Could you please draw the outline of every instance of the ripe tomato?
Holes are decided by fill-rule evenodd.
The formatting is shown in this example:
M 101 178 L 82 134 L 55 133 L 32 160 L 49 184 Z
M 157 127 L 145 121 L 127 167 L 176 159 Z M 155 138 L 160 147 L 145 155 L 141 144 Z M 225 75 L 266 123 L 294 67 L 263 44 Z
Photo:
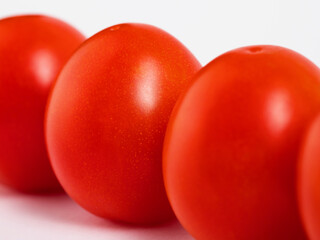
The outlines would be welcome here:
M 306 58 L 288 49 L 274 46 L 252 46 L 237 49 L 226 53 L 215 59 L 201 70 L 176 106 L 168 127 L 164 147 L 164 175 L 166 190 L 174 211 L 184 227 L 197 239 L 234 239 L 241 240 L 260 239 L 306 239 L 299 217 L 296 193 L 296 166 L 301 136 L 311 118 L 315 115 L 320 106 L 320 70 Z
M 55 172 L 63 187 L 72 198 L 87 210 L 102 217 L 134 223 L 151 223 L 163 221 L 174 216 L 165 193 L 162 175 L 162 149 L 166 126 L 172 109 L 182 89 L 186 87 L 189 78 L 200 68 L 200 64 L 183 45 L 167 33 L 152 26 L 140 24 L 122 24 L 108 28 L 93 36 L 82 45 L 65 66 L 57 81 L 48 105 L 46 128 L 46 137 L 50 158 Z
M 320 190 L 319 192 L 320 181 L 320 115 L 319 115 L 312 124 L 308 130 L 302 145 L 300 158 L 298 172 L 298 193 L 301 213 L 306 230 L 311 240 L 316 240 L 320 239 Z
M 71 54 L 80 44 L 85 39 L 78 31 L 61 21 L 50 17 L 35 15 L 26 15 L 7 18 L 0 20 L 0 136 L 0 181 L 5 184 L 15 189 L 28 192 L 53 190 L 62 189 L 52 171 L 47 155 L 44 137 L 43 122 L 46 103 L 50 87 L 63 65 Z

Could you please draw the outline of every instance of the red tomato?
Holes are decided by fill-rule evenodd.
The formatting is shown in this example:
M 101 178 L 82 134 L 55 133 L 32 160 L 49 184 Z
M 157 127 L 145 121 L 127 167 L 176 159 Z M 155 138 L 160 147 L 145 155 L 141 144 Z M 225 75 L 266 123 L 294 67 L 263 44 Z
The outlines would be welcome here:
M 45 108 L 49 90 L 59 71 L 71 54 L 80 44 L 85 39 L 78 31 L 65 23 L 50 17 L 34 15 L 27 15 L 7 18 L 0 20 L 0 134 L 0 181 L 5 184 L 15 189 L 27 192 L 56 190 L 61 188 L 51 168 L 46 151 L 43 126 Z
M 90 212 L 106 218 L 135 223 L 151 223 L 164 221 L 172 217 L 173 213 L 166 196 L 162 175 L 162 149 L 166 126 L 173 107 L 182 89 L 186 87 L 189 78 L 200 68 L 200 64 L 183 45 L 167 33 L 157 28 L 141 24 L 121 24 L 104 30 L 87 40 L 66 65 L 58 79 L 48 105 L 46 129 L 46 138 L 50 157 L 55 173 L 66 191 L 73 199 Z
M 305 234 L 300 221 L 296 193 L 296 166 L 300 141 L 307 124 L 320 108 L 320 70 L 306 58 L 288 49 L 274 46 L 251 46 L 237 49 L 226 53 L 215 59 L 201 70 L 176 106 L 168 127 L 164 148 L 164 175 L 166 190 L 174 211 L 184 227 L 197 239 L 235 239 L 240 240 L 305 239 Z
M 301 213 L 306 230 L 311 240 L 316 240 L 320 239 L 320 171 L 320 114 L 312 124 L 308 130 L 302 145 L 298 171 L 298 186 L 299 200 Z

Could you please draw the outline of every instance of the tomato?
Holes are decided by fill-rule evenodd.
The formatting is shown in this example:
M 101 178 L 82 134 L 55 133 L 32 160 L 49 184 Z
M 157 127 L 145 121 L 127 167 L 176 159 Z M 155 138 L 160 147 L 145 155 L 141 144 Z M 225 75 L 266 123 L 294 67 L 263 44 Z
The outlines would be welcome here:
M 49 191 L 62 190 L 51 168 L 46 151 L 43 126 L 45 107 L 50 88 L 58 73 L 71 54 L 80 44 L 84 40 L 84 36 L 67 24 L 51 17 L 36 15 L 27 15 L 7 18 L 0 20 L 0 134 L 0 181 L 4 184 L 17 190 L 27 192 Z
M 169 34 L 152 26 L 140 24 L 121 24 L 106 29 L 93 36 L 82 45 L 65 66 L 57 81 L 48 105 L 46 124 L 46 137 L 49 154 L 55 172 L 64 189 L 73 199 L 90 212 L 102 217 L 126 222 L 147 224 L 164 221 L 174 216 L 166 196 L 162 175 L 162 149 L 165 132 L 169 116 L 180 93 L 187 85 L 192 75 L 200 68 L 200 64 L 184 46 Z
M 299 216 L 296 194 L 296 168 L 301 137 L 308 123 L 320 108 L 320 70 L 306 58 L 291 50 L 275 46 L 251 46 L 233 50 L 218 57 L 202 69 L 196 76 L 182 98 L 178 101 L 169 123 L 164 145 L 163 160 L 163 167 L 166 190 L 174 211 L 184 227 L 197 239 L 234 239 L 241 240 L 260 239 L 302 239 L 306 238 Z
M 320 183 L 320 146 L 319 142 L 320 136 L 320 114 L 314 121 L 306 132 L 301 149 L 298 172 L 298 192 L 301 214 L 303 221 L 305 227 L 309 237 L 311 240 L 315 240 L 320 239 L 320 193 L 319 189 Z

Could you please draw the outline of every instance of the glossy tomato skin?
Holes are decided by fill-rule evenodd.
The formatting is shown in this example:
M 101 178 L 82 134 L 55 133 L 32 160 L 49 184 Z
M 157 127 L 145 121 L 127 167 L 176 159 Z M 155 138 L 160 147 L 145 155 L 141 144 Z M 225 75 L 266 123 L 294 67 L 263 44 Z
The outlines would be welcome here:
M 320 239 L 320 193 L 319 189 L 320 183 L 320 140 L 320 114 L 314 121 L 306 132 L 302 146 L 301 151 L 299 162 L 298 173 L 298 194 L 299 198 L 300 210 L 303 221 L 306 231 L 308 235 L 311 240 L 315 240 Z
M 206 66 L 198 73 L 182 98 L 178 101 L 169 123 L 164 144 L 163 163 L 165 184 L 169 199 L 176 215 L 186 229 L 197 239 L 235 239 L 239 240 L 268 239 L 302 239 L 306 238 L 299 216 L 296 194 L 296 166 L 301 137 L 308 123 L 320 108 L 320 73 L 318 68 L 304 57 L 288 49 L 275 46 L 252 46 L 237 49 L 221 55 Z
M 50 88 L 58 73 L 71 54 L 84 40 L 84 36 L 67 24 L 51 17 L 36 15 L 27 15 L 7 18 L 0 20 L 0 134 L 0 182 L 19 191 L 28 192 L 51 191 L 62 190 L 51 168 L 46 151 L 43 126 L 45 107 Z
M 166 196 L 162 174 L 162 149 L 166 126 L 173 107 L 180 93 L 186 86 L 190 78 L 200 68 L 200 64 L 184 46 L 169 34 L 157 28 L 142 24 L 120 24 L 101 31 L 86 41 L 65 66 L 58 79 L 48 105 L 46 128 L 46 137 L 50 158 L 55 172 L 63 187 L 72 198 L 87 210 L 101 217 L 133 223 L 148 224 L 164 221 L 174 216 Z

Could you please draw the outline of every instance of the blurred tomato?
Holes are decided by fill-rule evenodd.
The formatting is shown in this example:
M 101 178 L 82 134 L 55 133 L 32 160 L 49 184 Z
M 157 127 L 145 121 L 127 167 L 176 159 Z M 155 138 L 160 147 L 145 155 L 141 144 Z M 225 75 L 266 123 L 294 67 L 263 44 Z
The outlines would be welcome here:
M 308 123 L 320 109 L 320 71 L 315 65 L 302 56 L 288 49 L 274 46 L 252 46 L 237 49 L 226 53 L 215 59 L 201 70 L 176 106 L 168 127 L 164 148 L 164 174 L 165 184 L 169 199 L 178 218 L 186 229 L 197 239 L 235 239 L 239 240 L 288 239 L 305 239 L 305 234 L 300 221 L 296 193 L 296 166 L 301 137 Z
M 184 46 L 169 34 L 152 26 L 140 24 L 122 24 L 108 28 L 93 36 L 82 45 L 65 66 L 59 77 L 48 105 L 46 131 L 46 137 L 50 158 L 55 172 L 63 187 L 72 198 L 87 210 L 102 217 L 134 223 L 151 223 L 165 221 L 173 216 L 164 188 L 162 174 L 162 149 L 166 126 L 172 109 L 180 93 L 186 86 L 190 77 L 200 68 L 200 64 Z
M 320 171 L 320 114 L 312 124 L 308 130 L 302 145 L 301 154 L 298 171 L 299 175 L 298 180 L 298 185 L 299 201 L 300 205 L 301 213 L 306 230 L 311 240 L 316 240 L 320 239 Z
M 85 39 L 78 31 L 65 23 L 50 17 L 34 15 L 27 15 L 7 18 L 0 20 L 0 134 L 0 182 L 18 190 L 28 192 L 54 190 L 61 188 L 51 168 L 46 152 L 43 126 L 45 107 L 50 87 L 61 68 L 71 54 L 80 44 Z

